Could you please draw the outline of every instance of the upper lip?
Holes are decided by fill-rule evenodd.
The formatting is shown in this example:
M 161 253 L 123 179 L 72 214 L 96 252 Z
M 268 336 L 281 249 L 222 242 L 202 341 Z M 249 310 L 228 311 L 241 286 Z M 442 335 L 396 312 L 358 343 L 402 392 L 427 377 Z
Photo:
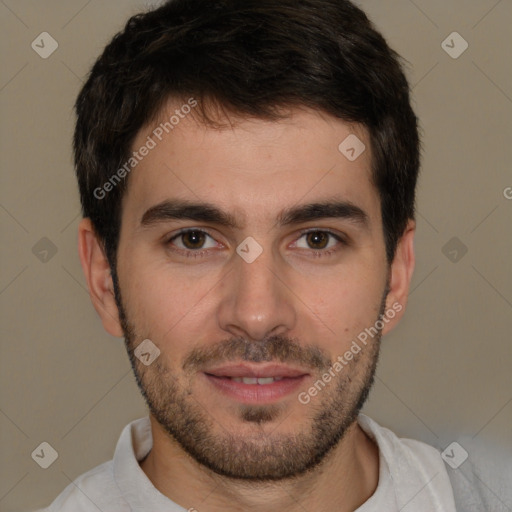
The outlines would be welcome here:
M 204 373 L 220 377 L 254 377 L 258 378 L 273 377 L 297 377 L 307 375 L 309 373 L 301 369 L 279 364 L 260 364 L 262 363 L 254 365 L 248 364 L 229 364 L 204 370 Z

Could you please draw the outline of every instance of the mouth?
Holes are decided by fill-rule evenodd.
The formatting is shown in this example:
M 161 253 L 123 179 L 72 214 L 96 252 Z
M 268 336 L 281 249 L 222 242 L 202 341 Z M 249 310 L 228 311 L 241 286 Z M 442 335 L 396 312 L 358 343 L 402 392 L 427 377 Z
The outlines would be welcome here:
M 257 384 L 261 385 L 265 385 L 270 384 L 274 382 L 282 380 L 285 377 L 278 377 L 225 377 L 230 379 L 234 382 L 238 382 L 251 385 Z
M 265 404 L 274 403 L 296 391 L 310 374 L 299 368 L 294 368 L 289 366 L 273 364 L 269 365 L 258 364 L 254 365 L 246 364 L 238 364 L 213 368 L 202 372 L 209 384 L 224 396 L 233 399 L 239 403 L 252 404 Z

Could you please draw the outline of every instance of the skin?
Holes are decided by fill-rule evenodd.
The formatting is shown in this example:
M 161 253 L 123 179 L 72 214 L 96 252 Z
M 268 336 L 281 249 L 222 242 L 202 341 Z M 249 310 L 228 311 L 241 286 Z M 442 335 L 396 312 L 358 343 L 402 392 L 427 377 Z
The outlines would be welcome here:
M 222 129 L 206 127 L 189 115 L 132 170 L 124 201 L 116 267 L 126 324 L 121 321 L 109 265 L 88 218 L 79 226 L 79 250 L 92 301 L 108 333 L 126 338 L 130 351 L 145 339 L 151 339 L 162 352 L 156 361 L 147 367 L 130 356 L 141 387 L 162 415 L 160 422 L 150 413 L 154 448 L 140 466 L 158 490 L 183 507 L 206 511 L 330 510 L 353 511 L 374 493 L 378 482 L 379 457 L 377 448 L 351 416 L 365 386 L 370 387 L 381 338 L 377 336 L 307 405 L 299 403 L 295 392 L 262 409 L 272 414 L 249 422 L 246 407 L 210 386 L 199 368 L 183 369 L 187 356 L 240 339 L 260 350 L 271 335 L 297 347 L 305 359 L 316 348 L 331 363 L 347 351 L 358 334 L 375 323 L 383 306 L 402 305 L 401 310 L 383 326 L 383 336 L 397 324 L 404 313 L 414 264 L 414 223 L 411 219 L 401 239 L 391 266 L 386 262 L 379 194 L 370 181 L 370 143 L 365 129 L 308 109 L 293 109 L 288 119 L 275 122 L 230 117 L 233 124 Z M 268 480 L 230 478 L 197 461 L 168 431 L 162 421 L 171 416 L 171 389 L 182 400 L 181 404 L 201 421 L 213 444 L 229 438 L 231 450 L 256 472 L 258 462 L 249 458 L 246 441 L 265 454 L 302 434 L 304 442 L 313 441 L 319 413 L 327 411 L 337 423 L 342 436 L 317 464 L 294 477 Z M 208 202 L 238 217 L 239 229 L 190 220 L 171 220 L 141 227 L 141 218 L 148 209 L 164 200 L 177 198 Z M 276 220 L 284 208 L 336 198 L 351 202 L 365 211 L 369 219 L 367 230 L 349 219 L 329 218 L 282 227 Z M 166 242 L 184 228 L 206 229 L 212 238 L 206 238 L 207 252 L 203 257 L 188 258 L 171 250 Z M 301 234 L 301 229 L 329 230 L 347 237 L 348 247 L 330 238 L 328 248 L 320 250 Z M 353 132 L 365 143 L 367 150 L 352 163 L 338 151 L 338 144 Z M 264 251 L 249 265 L 235 251 L 247 237 L 253 237 Z M 313 367 L 298 391 L 307 391 L 327 368 Z M 132 147 L 139 148 L 153 129 L 145 126 L 138 135 Z M 184 238 L 177 238 L 172 247 L 187 252 Z M 320 258 L 319 252 L 338 249 Z M 285 449 L 279 457 L 291 456 Z

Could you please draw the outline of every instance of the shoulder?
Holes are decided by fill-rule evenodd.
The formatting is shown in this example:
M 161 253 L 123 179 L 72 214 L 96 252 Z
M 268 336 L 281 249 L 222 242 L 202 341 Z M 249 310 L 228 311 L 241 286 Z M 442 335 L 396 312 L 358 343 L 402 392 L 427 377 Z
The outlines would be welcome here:
M 492 442 L 472 437 L 463 437 L 456 442 L 450 452 L 450 457 L 455 452 L 459 451 L 459 458 L 455 464 L 448 462 L 448 471 L 457 505 L 466 512 L 478 512 L 485 510 L 496 512 L 510 512 L 512 508 L 512 459 L 510 449 L 498 446 Z
M 444 464 L 439 451 L 435 448 L 421 441 L 407 438 L 400 438 L 394 432 L 387 428 L 380 425 L 374 420 L 361 413 L 358 418 L 358 422 L 361 427 L 369 436 L 373 438 L 378 445 L 380 451 L 388 463 L 391 462 L 398 471 L 403 470 L 410 466 L 414 468 L 431 467 L 445 471 Z
M 397 505 L 400 510 L 413 507 L 417 511 L 435 510 L 439 512 L 454 512 L 455 508 L 453 492 L 444 462 L 439 451 L 435 448 L 423 442 L 406 438 L 399 438 L 395 433 L 379 424 L 361 413 L 358 418 L 359 426 L 378 444 L 381 466 L 380 475 L 387 473 L 392 482 Z
M 108 461 L 88 471 L 77 478 L 65 488 L 49 506 L 39 512 L 85 512 L 101 510 L 107 512 L 130 512 L 130 508 L 123 498 L 115 482 L 113 472 L 113 461 Z
M 367 416 L 359 414 L 358 422 L 365 432 L 376 441 L 382 454 L 390 466 L 390 472 L 394 481 L 406 481 L 419 475 L 426 482 L 432 479 L 428 487 L 441 484 L 444 493 L 451 492 L 457 509 L 466 512 L 481 512 L 485 510 L 496 512 L 510 512 L 512 508 L 512 462 L 509 450 L 504 450 L 473 438 L 462 438 L 446 447 L 443 458 L 440 450 L 423 442 L 406 438 L 400 438 L 390 430 L 382 426 Z

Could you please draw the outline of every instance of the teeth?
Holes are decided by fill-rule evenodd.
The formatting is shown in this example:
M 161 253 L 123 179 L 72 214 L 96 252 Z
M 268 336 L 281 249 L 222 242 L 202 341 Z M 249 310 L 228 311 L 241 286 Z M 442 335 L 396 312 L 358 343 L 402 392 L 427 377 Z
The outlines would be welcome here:
M 257 380 L 258 384 L 262 385 L 267 384 L 273 383 L 274 382 L 274 378 L 272 377 L 269 377 L 265 378 L 258 378 Z
M 276 381 L 282 380 L 284 377 L 268 377 L 264 378 L 246 377 L 230 377 L 235 382 L 254 385 L 256 384 L 263 385 L 270 384 Z

